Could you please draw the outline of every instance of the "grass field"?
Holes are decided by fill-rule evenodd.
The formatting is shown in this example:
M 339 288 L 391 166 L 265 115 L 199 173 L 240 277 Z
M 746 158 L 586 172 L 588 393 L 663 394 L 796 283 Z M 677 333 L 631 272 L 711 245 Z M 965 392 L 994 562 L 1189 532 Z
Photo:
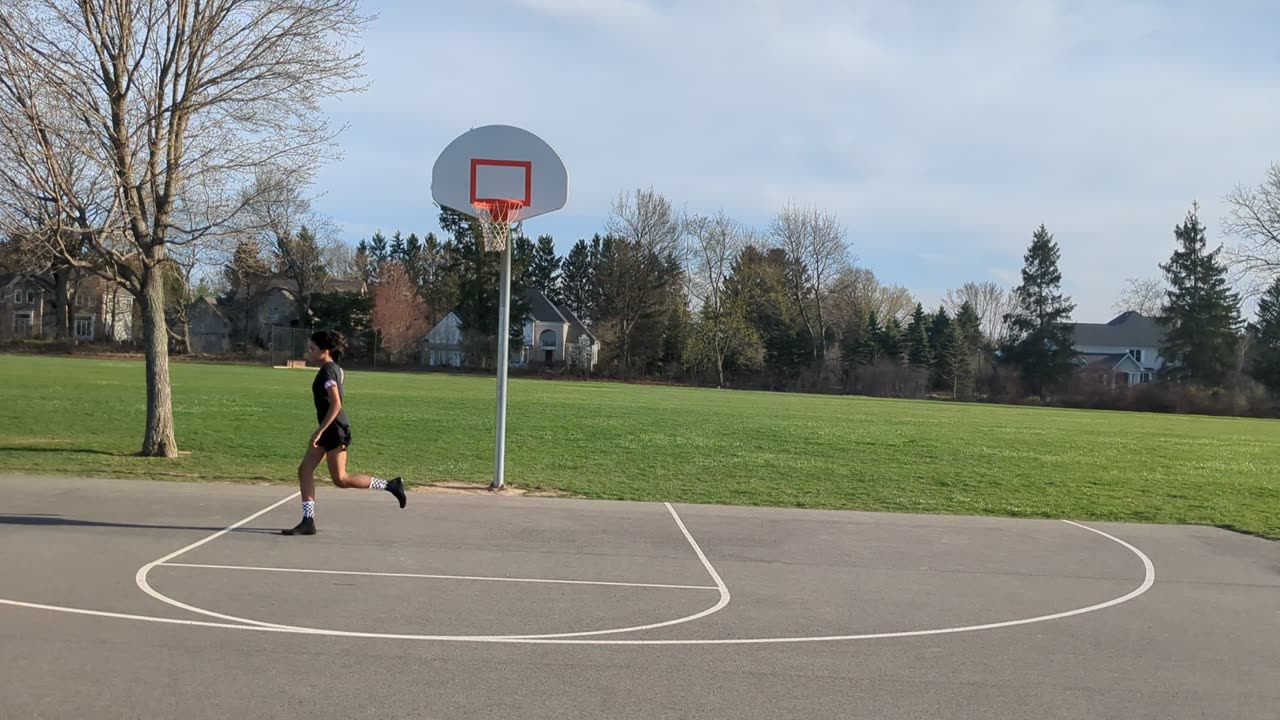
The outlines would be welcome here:
M 510 485 L 597 498 L 1078 519 L 1212 524 L 1280 539 L 1280 425 L 1273 421 L 1120 413 L 623 385 L 513 380 L 509 393 L 507 475 Z M 0 417 L 0 472 L 208 480 L 294 482 L 296 464 L 315 425 L 309 387 L 313 371 L 174 363 L 174 416 L 183 457 L 173 460 L 136 458 L 146 413 L 142 362 L 0 355 L 4 404 Z M 385 475 L 401 474 L 413 482 L 488 482 L 493 469 L 494 379 L 440 375 L 349 372 L 346 405 L 356 431 L 348 468 Z

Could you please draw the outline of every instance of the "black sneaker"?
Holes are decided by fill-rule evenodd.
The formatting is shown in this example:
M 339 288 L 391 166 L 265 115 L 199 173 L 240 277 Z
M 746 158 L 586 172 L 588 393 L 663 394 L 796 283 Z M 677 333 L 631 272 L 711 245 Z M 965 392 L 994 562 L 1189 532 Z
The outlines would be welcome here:
M 294 528 L 282 530 L 281 534 L 286 536 L 297 535 L 313 535 L 317 533 L 315 525 L 314 518 L 305 518 Z
M 407 503 L 407 497 L 404 486 L 404 483 L 401 477 L 396 477 L 388 482 L 387 491 L 394 495 L 398 501 L 401 508 L 405 507 Z

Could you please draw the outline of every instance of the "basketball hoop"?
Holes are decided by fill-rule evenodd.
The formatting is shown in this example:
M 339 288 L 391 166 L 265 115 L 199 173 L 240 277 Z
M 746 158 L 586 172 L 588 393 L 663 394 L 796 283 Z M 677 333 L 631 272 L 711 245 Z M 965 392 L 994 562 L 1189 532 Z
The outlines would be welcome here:
M 523 201 L 512 199 L 493 199 L 489 200 L 474 200 L 473 205 L 477 212 L 477 218 L 481 227 L 485 252 L 503 252 L 507 248 L 511 233 L 511 227 L 516 219 L 520 210 L 524 205 Z

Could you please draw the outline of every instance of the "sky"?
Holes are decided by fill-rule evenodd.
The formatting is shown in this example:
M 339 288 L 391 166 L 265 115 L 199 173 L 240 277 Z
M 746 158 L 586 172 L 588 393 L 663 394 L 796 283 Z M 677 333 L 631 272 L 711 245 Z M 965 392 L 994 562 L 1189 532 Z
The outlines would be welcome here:
M 1196 201 L 1212 245 L 1233 242 L 1221 230 L 1226 194 L 1239 185 L 1257 186 L 1280 155 L 1280 54 L 1274 42 L 1280 5 L 1266 0 L 1132 2 L 1128 0 L 881 1 L 835 0 L 386 0 L 362 3 L 363 11 L 378 14 L 363 36 L 369 90 L 325 103 L 344 154 L 317 173 L 315 210 L 337 222 L 351 244 L 376 232 L 439 232 L 430 192 L 431 167 L 444 146 L 470 128 L 494 123 L 522 126 L 552 144 L 569 170 L 569 201 L 562 210 L 527 221 L 526 235 L 552 234 L 561 253 L 604 228 L 612 201 L 622 192 L 651 187 L 691 214 L 724 211 L 744 224 L 766 229 L 771 216 L 789 202 L 833 213 L 846 230 L 853 260 L 887 283 L 907 287 L 930 308 L 950 289 L 972 280 L 1016 286 L 1031 233 L 1043 222 L 1060 246 L 1064 289 L 1076 304 L 1075 321 L 1105 323 L 1127 277 L 1157 277 L 1174 248 L 1174 230 Z

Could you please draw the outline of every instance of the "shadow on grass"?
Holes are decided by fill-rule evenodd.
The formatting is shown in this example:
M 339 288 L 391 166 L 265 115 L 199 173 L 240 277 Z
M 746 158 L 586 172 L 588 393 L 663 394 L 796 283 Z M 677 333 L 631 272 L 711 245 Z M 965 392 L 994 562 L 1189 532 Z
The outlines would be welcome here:
M 89 527 L 135 529 L 147 529 L 216 532 L 223 530 L 226 527 L 216 527 L 169 525 L 122 523 L 73 519 L 58 515 L 44 514 L 16 515 L 10 514 L 0 514 L 0 525 L 51 527 Z M 255 528 L 235 528 L 232 532 L 264 534 L 278 534 L 278 530 Z
M 64 448 L 42 447 L 20 446 L 0 446 L 0 452 L 23 452 L 46 453 L 88 454 L 119 457 L 129 457 L 130 453 L 116 452 L 84 448 Z

